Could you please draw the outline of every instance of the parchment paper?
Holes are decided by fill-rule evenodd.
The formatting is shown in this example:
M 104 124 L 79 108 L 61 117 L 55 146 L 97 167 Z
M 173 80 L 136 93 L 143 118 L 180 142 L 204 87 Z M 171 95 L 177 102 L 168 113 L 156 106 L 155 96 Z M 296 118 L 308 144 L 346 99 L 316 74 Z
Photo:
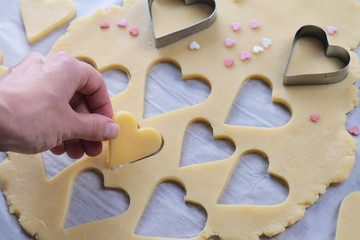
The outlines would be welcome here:
M 146 236 L 188 238 L 197 236 L 203 228 L 206 221 L 206 213 L 201 207 L 184 203 L 185 190 L 176 183 L 166 181 L 157 188 L 135 233 Z M 357 151 L 356 156 L 357 160 L 350 177 L 342 183 L 330 186 L 315 204 L 308 208 L 304 218 L 281 234 L 269 239 L 280 240 L 301 240 L 305 239 L 324 240 L 334 240 L 339 207 L 345 196 L 351 192 L 360 190 L 360 157 Z M 248 154 L 241 159 L 229 184 L 218 204 L 276 204 L 285 200 L 288 193 L 286 184 L 267 173 L 268 162 L 263 157 L 256 154 Z M 126 193 L 103 190 L 101 176 L 92 172 L 87 172 L 80 175 L 76 182 L 65 227 L 69 227 L 100 219 L 118 215 L 125 211 L 129 203 L 129 199 Z M 144 118 L 150 117 L 203 101 L 210 92 L 210 88 L 205 84 L 197 80 L 188 80 L 190 84 L 174 92 L 169 85 L 164 85 L 162 79 L 169 81 L 181 81 L 181 71 L 169 63 L 160 63 L 151 69 L 148 77 Z M 227 124 L 269 127 L 283 126 L 292 116 L 287 109 L 270 101 L 271 89 L 261 80 L 252 80 L 244 85 L 227 120 Z M 69 23 L 30 46 L 27 42 L 19 10 L 19 0 L 0 0 L 0 48 L 4 54 L 4 66 L 9 67 L 16 64 L 28 54 L 32 52 L 39 52 L 46 56 L 57 39 L 65 33 Z M 197 164 L 193 159 L 199 159 L 200 154 L 207 162 L 226 158 L 232 154 L 234 147 L 229 141 L 213 141 L 211 130 L 206 124 L 197 123 L 190 126 L 185 137 L 181 165 Z M 17 217 L 9 214 L 5 198 L 0 193 L 0 239 L 22 240 L 31 239 L 21 228 L 17 221 Z M 122 0 L 74 0 L 77 8 L 76 18 L 90 15 L 97 9 L 122 4 Z M 128 82 L 126 74 L 113 70 L 103 73 L 110 95 L 113 96 L 125 89 Z M 48 178 L 52 178 L 60 171 L 75 161 L 64 156 L 55 156 L 46 151 L 44 158 Z M 348 117 L 346 124 L 347 129 L 360 123 L 360 111 L 357 107 Z M 155 97 L 160 93 L 168 97 L 169 101 L 161 101 Z M 0 153 L 0 162 L 6 158 L 6 153 Z M 360 55 L 360 48 L 355 51 Z M 354 138 L 359 141 L 360 136 Z

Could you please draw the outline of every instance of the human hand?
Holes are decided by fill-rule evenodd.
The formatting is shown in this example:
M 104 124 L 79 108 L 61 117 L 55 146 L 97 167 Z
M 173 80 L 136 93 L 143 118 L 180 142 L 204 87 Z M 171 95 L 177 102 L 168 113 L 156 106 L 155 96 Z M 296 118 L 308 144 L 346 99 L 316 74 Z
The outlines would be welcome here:
M 77 60 L 66 53 L 61 52 L 48 56 L 44 56 L 38 53 L 29 54 L 22 62 L 8 70 L 0 79 L 0 150 L 32 154 L 42 152 L 50 149 L 55 154 L 61 154 L 65 152 L 72 158 L 80 158 L 85 153 L 90 156 L 96 156 L 102 152 L 102 141 L 114 138 L 119 134 L 119 126 L 111 119 L 113 112 L 104 81 L 100 73 L 88 64 Z

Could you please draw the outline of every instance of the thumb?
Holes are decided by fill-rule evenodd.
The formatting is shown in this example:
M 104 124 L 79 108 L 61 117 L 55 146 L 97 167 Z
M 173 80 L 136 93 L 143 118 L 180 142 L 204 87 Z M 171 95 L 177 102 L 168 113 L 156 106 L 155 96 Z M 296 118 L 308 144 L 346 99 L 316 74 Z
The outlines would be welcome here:
M 71 127 L 74 133 L 73 138 L 78 138 L 83 140 L 94 141 L 101 141 L 113 139 L 119 135 L 120 129 L 119 125 L 115 123 L 112 119 L 99 114 L 92 113 L 90 114 L 77 113 L 78 122 L 77 127 L 75 123 Z

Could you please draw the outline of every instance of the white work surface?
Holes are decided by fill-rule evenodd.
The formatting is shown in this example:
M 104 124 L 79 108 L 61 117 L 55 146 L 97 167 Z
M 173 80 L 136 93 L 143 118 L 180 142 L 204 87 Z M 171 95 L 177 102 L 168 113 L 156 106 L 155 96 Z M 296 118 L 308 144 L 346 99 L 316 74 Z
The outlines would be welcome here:
M 184 189 L 173 183 L 163 183 L 156 190 L 138 227 L 136 234 L 147 236 L 179 238 L 188 238 L 197 236 L 204 227 L 206 220 L 206 213 L 198 207 L 186 204 L 183 199 L 185 193 Z M 314 205 L 309 207 L 303 219 L 279 235 L 272 238 L 262 237 L 262 239 L 287 240 L 302 240 L 306 239 L 321 240 L 330 240 L 335 238 L 338 211 L 342 201 L 349 193 L 360 190 L 360 156 L 357 151 L 356 156 L 357 160 L 350 177 L 342 183 L 330 186 Z M 255 154 L 246 155 L 240 160 L 228 187 L 220 200 L 219 204 L 276 204 L 285 200 L 288 192 L 286 185 L 272 177 L 267 172 L 268 163 L 265 159 Z M 92 172 L 88 172 L 80 175 L 76 182 L 67 221 L 64 227 L 70 227 L 88 222 L 118 215 L 126 210 L 129 200 L 126 194 L 120 192 L 104 191 L 102 187 L 102 179 Z M 148 77 L 145 110 L 145 118 L 149 117 L 203 101 L 209 93 L 210 87 L 196 80 L 186 80 L 191 83 L 183 88 L 176 89 L 176 96 L 169 85 L 160 84 L 165 77 L 168 82 L 182 81 L 180 70 L 169 64 L 164 63 L 153 66 Z M 27 43 L 19 9 L 19 0 L 0 0 L 0 48 L 4 54 L 3 66 L 10 67 L 16 64 L 28 54 L 32 52 L 39 52 L 46 56 L 57 39 L 65 33 L 69 23 L 39 41 L 31 45 Z M 273 127 L 282 126 L 290 119 L 291 115 L 285 108 L 271 102 L 271 88 L 259 80 L 254 80 L 245 84 L 243 88 L 235 102 L 236 107 L 232 110 L 227 122 L 231 124 L 266 127 Z M 187 165 L 196 163 L 191 159 L 198 159 L 197 154 L 210 161 L 226 158 L 232 154 L 233 146 L 227 142 L 223 141 L 213 142 L 212 133 L 204 124 L 195 124 L 190 126 L 186 134 L 181 165 Z M 0 193 L 0 239 L 15 240 L 33 239 L 23 231 L 17 221 L 17 217 L 9 214 L 8 208 L 5 197 Z M 76 18 L 89 15 L 99 8 L 105 9 L 113 4 L 122 5 L 122 0 L 74 0 L 77 8 Z M 113 96 L 125 89 L 128 81 L 126 74 L 114 70 L 103 73 L 110 95 Z M 48 152 L 44 154 L 47 174 L 49 179 L 75 161 L 63 156 L 54 156 Z M 356 108 L 353 112 L 348 115 L 346 125 L 347 129 L 355 125 L 360 125 L 360 109 Z M 164 102 L 156 98 L 160 93 L 164 95 L 170 100 Z M 6 158 L 6 153 L 0 153 L 0 162 Z M 360 48 L 355 51 L 360 55 Z M 354 137 L 358 142 L 360 137 Z

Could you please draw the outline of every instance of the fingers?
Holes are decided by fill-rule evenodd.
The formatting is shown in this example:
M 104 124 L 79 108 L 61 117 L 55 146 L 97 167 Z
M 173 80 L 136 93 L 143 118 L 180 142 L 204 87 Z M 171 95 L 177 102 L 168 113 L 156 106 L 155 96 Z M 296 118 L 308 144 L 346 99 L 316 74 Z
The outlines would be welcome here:
M 60 155 L 64 153 L 65 153 L 66 150 L 65 147 L 64 143 L 62 143 L 57 146 L 49 150 L 54 154 L 56 155 Z
M 99 155 L 102 151 L 102 142 L 98 141 L 96 142 L 83 140 L 82 142 L 84 151 L 87 156 L 93 157 Z
M 120 131 L 120 127 L 109 118 L 98 114 L 91 114 L 77 113 L 76 118 L 78 119 L 77 123 L 71 126 L 74 138 L 77 138 L 90 141 L 103 141 L 112 139 L 117 137 Z
M 84 154 L 84 149 L 82 143 L 80 139 L 72 139 L 64 141 L 64 145 L 65 145 L 66 152 L 70 158 L 77 159 L 81 158 Z
M 66 141 L 53 148 L 50 150 L 53 154 L 57 155 L 61 155 L 65 153 L 65 151 L 68 155 L 68 156 L 75 159 L 79 158 L 84 155 L 84 153 L 89 156 L 92 157 L 99 155 L 102 151 L 102 142 L 95 142 L 83 140 L 79 140 L 82 142 L 81 143 L 80 145 L 76 140 L 75 145 L 73 141 Z
M 83 94 L 86 100 L 88 107 L 91 112 L 101 114 L 110 118 L 113 116 L 113 112 L 110 100 L 105 83 L 100 73 L 88 64 L 83 62 L 79 62 L 83 72 L 81 81 L 78 86 L 77 91 Z
M 75 59 L 68 54 L 63 52 L 60 52 L 55 54 L 48 57 L 53 59 L 60 63 L 64 66 L 63 69 L 66 70 L 69 77 L 69 84 L 72 84 L 73 88 L 69 100 L 72 99 L 74 94 L 78 92 L 83 95 L 89 109 L 93 113 L 97 113 L 106 116 L 110 118 L 113 116 L 113 112 L 110 100 L 104 80 L 101 74 L 93 67 L 89 64 Z
M 44 88 L 50 93 L 56 93 L 53 98 L 57 98 L 58 108 L 62 104 L 69 104 L 62 113 L 60 121 L 64 131 L 60 130 L 60 136 L 64 142 L 50 150 L 55 154 L 61 154 L 65 152 L 72 158 L 80 158 L 85 153 L 90 156 L 98 155 L 102 149 L 102 141 L 115 138 L 119 133 L 119 126 L 112 121 L 113 112 L 110 99 L 104 80 L 99 72 L 89 64 L 77 60 L 66 53 L 61 52 L 46 57 L 40 54 L 32 54 L 25 58 L 19 67 L 32 69 L 34 61 L 38 63 L 36 71 L 46 74 L 41 81 L 49 80 Z

